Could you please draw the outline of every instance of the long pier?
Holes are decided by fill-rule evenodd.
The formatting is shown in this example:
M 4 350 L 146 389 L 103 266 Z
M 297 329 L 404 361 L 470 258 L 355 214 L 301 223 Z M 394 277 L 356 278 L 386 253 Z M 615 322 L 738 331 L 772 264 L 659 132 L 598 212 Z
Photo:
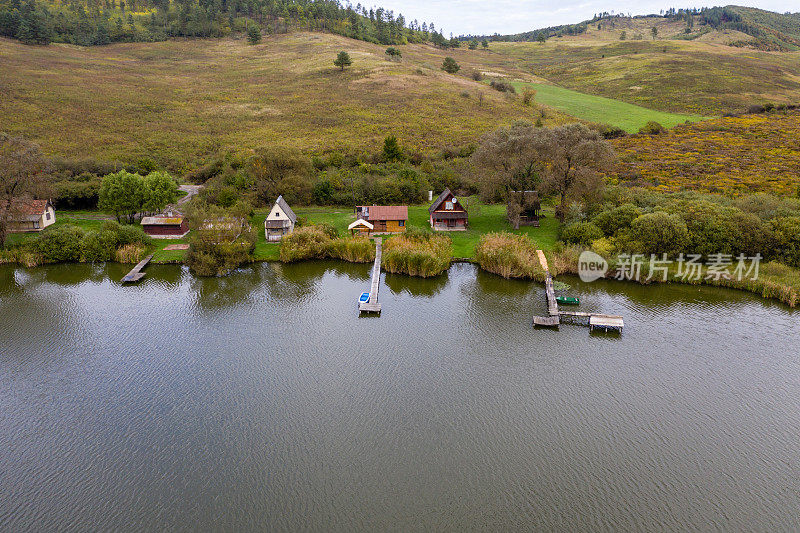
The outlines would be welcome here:
M 621 316 L 592 313 L 559 311 L 555 293 L 553 281 L 546 258 L 542 250 L 537 250 L 539 261 L 546 274 L 545 283 L 545 291 L 549 317 L 534 316 L 533 321 L 534 326 L 551 327 L 558 327 L 562 321 L 576 323 L 582 323 L 589 326 L 590 331 L 597 329 L 605 331 L 614 331 L 621 332 L 624 326 L 624 320 Z
M 380 237 L 375 239 L 376 245 L 376 250 L 375 259 L 372 270 L 371 284 L 369 301 L 367 302 L 359 303 L 359 313 L 381 313 L 381 305 L 378 300 L 379 289 L 380 285 L 381 264 L 382 252 L 382 241 Z
M 138 281 L 146 275 L 142 271 L 145 266 L 152 260 L 154 254 L 151 254 L 138 263 L 130 272 L 120 280 L 124 283 L 130 283 Z

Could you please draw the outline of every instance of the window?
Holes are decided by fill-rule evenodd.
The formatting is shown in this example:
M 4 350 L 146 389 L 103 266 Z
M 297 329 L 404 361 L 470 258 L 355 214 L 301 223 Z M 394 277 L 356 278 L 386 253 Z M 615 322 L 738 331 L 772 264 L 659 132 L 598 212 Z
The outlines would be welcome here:
M 51 219 L 51 215 L 49 211 L 47 211 L 46 214 L 46 220 L 50 220 Z
M 399 221 L 398 225 L 400 226 L 398 227 L 404 227 L 405 223 L 405 221 L 401 221 L 403 220 Z
M 452 201 L 448 201 L 447 203 L 446 201 L 446 210 L 453 210 L 454 206 L 454 205 Z

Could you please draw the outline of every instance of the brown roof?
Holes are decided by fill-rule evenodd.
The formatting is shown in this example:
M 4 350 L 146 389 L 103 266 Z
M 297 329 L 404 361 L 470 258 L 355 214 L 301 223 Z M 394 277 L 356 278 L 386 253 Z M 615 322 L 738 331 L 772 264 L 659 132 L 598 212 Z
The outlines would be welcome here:
M 371 223 L 373 221 L 394 220 L 408 220 L 408 210 L 407 206 L 360 206 L 362 210 L 367 208 L 369 213 L 368 219 Z
M 140 220 L 141 225 L 181 225 L 183 221 L 183 217 L 144 217 Z
M 16 214 L 28 216 L 37 215 L 41 215 L 47 208 L 51 201 L 47 200 L 19 200 L 14 203 L 12 210 Z

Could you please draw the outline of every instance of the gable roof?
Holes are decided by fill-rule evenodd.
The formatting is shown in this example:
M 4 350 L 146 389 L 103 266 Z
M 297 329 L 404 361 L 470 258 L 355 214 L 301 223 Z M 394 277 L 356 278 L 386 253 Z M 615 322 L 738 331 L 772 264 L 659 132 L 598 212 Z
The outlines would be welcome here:
M 369 214 L 368 219 L 369 221 L 408 220 L 408 210 L 407 206 L 359 206 L 362 210 L 367 209 Z
M 276 203 L 291 221 L 292 223 L 296 223 L 297 216 L 293 211 L 288 205 L 280 194 L 276 201 Z
M 363 219 L 358 219 L 352 223 L 348 226 L 348 230 L 351 230 L 359 226 L 362 226 L 367 228 L 371 230 L 374 229 L 374 225 L 370 223 Z
M 438 209 L 448 196 L 453 195 L 449 188 L 445 188 L 445 189 L 437 198 L 429 208 L 429 213 L 431 214 Z M 463 210 L 463 205 L 462 208 Z
M 8 214 L 8 219 L 22 221 L 36 221 L 44 214 L 48 207 L 52 207 L 52 202 L 49 200 L 15 199 Z

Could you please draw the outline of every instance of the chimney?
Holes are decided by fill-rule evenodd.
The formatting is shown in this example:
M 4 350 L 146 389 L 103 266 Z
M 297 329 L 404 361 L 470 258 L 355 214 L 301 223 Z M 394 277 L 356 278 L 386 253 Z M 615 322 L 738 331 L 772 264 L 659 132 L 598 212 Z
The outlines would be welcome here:
M 433 199 L 433 191 L 431 190 L 429 190 L 429 200 L 427 201 L 432 201 Z

